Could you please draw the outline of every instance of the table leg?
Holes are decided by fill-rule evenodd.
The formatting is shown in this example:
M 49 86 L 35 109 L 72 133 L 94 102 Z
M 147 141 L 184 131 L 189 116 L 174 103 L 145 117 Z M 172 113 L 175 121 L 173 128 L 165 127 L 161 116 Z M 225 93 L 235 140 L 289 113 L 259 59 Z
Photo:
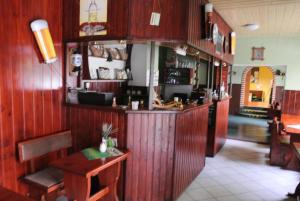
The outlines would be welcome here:
M 120 175 L 121 166 L 121 162 L 118 162 L 118 163 L 103 171 L 102 171 L 98 174 L 99 182 L 101 186 L 108 186 L 109 188 L 110 193 L 106 196 L 104 197 L 103 201 L 119 201 L 119 199 L 117 193 L 117 186 Z
M 299 142 L 300 142 L 300 135 L 299 134 L 295 134 L 291 133 L 290 136 L 290 143 Z
M 90 183 L 90 178 L 88 178 L 78 175 L 67 172 L 64 172 L 64 181 L 67 198 L 73 201 L 85 201 L 89 199 L 90 195 L 91 186 Z

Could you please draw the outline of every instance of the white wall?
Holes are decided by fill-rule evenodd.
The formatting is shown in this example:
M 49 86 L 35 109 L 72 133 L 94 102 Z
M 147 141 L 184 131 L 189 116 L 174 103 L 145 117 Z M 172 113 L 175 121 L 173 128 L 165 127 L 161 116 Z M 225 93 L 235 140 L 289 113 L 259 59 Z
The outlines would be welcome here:
M 232 69 L 233 73 L 232 78 L 232 83 L 235 84 L 241 84 L 242 80 L 242 76 L 244 71 L 248 66 L 246 66 L 234 65 Z M 275 80 L 276 86 L 285 86 L 285 81 L 286 81 L 285 77 L 280 76 L 276 76 L 276 82 Z M 282 72 L 286 72 L 286 66 L 270 66 L 268 67 L 272 67 L 273 70 L 280 70 Z
M 286 75 L 285 90 L 300 90 L 300 36 L 298 37 L 240 37 L 237 40 L 237 51 L 234 62 L 234 66 L 233 71 L 237 72 L 237 75 L 233 78 L 234 82 L 232 83 L 239 83 L 239 76 L 243 72 L 242 68 L 245 68 L 245 66 L 275 66 L 275 68 L 286 66 Z M 265 47 L 265 52 L 264 61 L 251 61 L 252 51 L 252 47 Z M 283 83 L 280 77 L 276 80 L 280 81 L 281 86 Z

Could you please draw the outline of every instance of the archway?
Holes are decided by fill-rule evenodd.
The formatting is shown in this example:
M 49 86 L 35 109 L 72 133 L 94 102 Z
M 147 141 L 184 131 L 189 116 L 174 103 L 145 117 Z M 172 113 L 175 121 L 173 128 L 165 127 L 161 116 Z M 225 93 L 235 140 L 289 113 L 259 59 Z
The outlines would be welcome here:
M 274 69 L 270 67 L 261 66 L 259 67 L 247 67 L 244 71 L 242 76 L 241 97 L 240 102 L 240 106 L 241 108 L 245 106 L 254 107 L 268 107 L 270 103 L 271 100 L 272 103 L 275 99 L 276 91 L 276 83 L 275 75 L 276 77 L 275 71 Z

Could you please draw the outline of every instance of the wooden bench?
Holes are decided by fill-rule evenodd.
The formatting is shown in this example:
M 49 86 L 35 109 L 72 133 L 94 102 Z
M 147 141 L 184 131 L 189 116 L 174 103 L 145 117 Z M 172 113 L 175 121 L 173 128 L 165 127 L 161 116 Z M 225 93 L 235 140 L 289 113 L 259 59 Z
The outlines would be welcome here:
M 66 131 L 58 133 L 33 139 L 18 143 L 19 160 L 21 163 L 29 161 L 30 163 L 31 174 L 25 176 L 21 179 L 29 185 L 29 196 L 36 200 L 51 200 L 49 194 L 56 192 L 63 188 L 63 172 L 57 169 L 52 167 L 48 167 L 44 169 L 37 171 L 34 164 L 35 160 L 48 154 L 54 152 L 59 153 L 59 157 L 63 157 L 63 156 L 67 149 L 72 146 L 72 140 L 71 131 Z
M 0 201 L 34 201 L 30 199 L 14 192 L 5 188 L 1 187 L 0 188 Z
M 269 108 L 268 111 L 268 118 L 269 120 L 267 121 L 268 125 L 268 131 L 271 132 L 272 128 L 272 124 L 274 119 L 276 118 L 277 121 L 281 121 L 281 117 L 282 113 L 281 110 L 276 109 L 272 108 Z
M 271 133 L 270 152 L 270 163 L 271 165 L 275 165 L 283 167 L 286 167 L 289 162 L 291 158 L 292 150 L 290 143 L 290 136 L 285 134 L 283 130 L 283 126 L 281 122 L 277 121 L 276 117 L 273 121 L 271 128 Z

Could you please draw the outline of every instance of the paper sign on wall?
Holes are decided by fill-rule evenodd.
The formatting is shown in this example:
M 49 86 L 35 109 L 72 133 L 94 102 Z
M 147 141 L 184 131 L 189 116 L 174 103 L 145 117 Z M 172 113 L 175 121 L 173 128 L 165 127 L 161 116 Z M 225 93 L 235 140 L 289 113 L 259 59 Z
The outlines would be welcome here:
M 159 26 L 160 22 L 160 13 L 154 12 L 152 12 L 150 21 L 150 25 L 155 26 Z
M 105 35 L 107 34 L 107 0 L 80 0 L 80 31 L 79 35 L 82 36 Z

